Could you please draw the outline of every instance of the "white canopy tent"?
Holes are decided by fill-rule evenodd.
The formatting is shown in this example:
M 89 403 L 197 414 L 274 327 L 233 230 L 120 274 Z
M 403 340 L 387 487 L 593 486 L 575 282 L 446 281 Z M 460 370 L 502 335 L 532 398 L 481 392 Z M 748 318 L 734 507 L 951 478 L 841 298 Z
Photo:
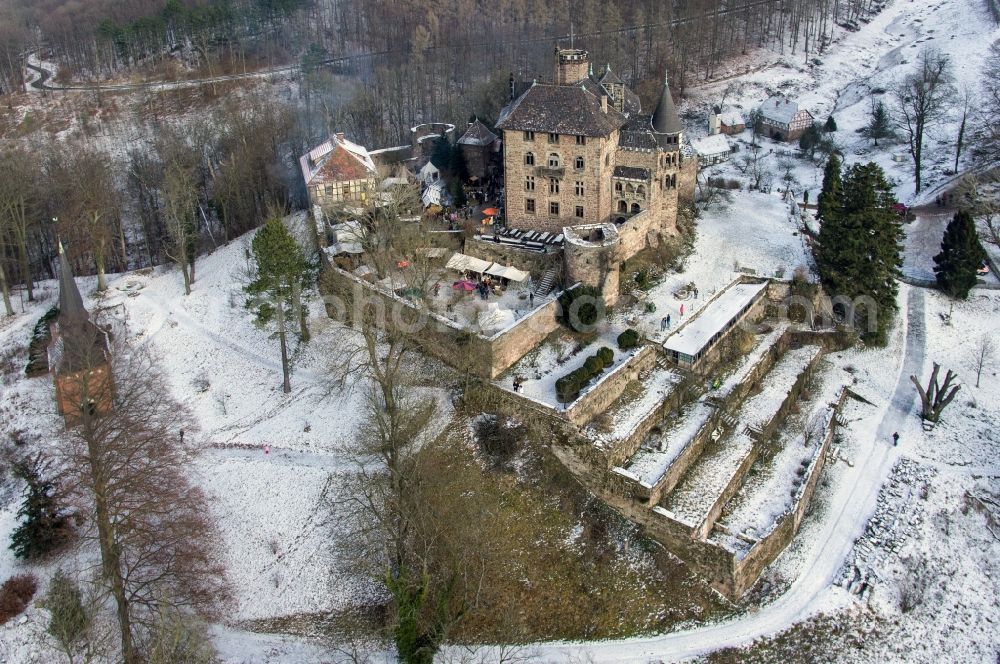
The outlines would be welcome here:
M 456 253 L 447 261 L 446 268 L 458 271 L 469 271 L 479 273 L 486 273 L 493 263 L 460 253 Z
M 484 272 L 490 275 L 507 279 L 516 282 L 522 282 L 529 278 L 530 274 L 510 266 L 502 266 L 498 264 L 494 264 Z

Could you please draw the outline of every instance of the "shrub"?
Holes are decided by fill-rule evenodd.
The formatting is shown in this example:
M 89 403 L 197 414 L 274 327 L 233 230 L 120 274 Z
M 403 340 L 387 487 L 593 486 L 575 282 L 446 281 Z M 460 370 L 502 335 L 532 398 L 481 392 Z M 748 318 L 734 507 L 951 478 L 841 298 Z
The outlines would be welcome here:
M 637 346 L 639 342 L 639 335 L 637 331 L 631 328 L 628 328 L 617 337 L 617 342 L 620 349 L 625 350 L 633 348 Z
M 579 394 L 581 386 L 576 376 L 576 371 L 571 373 L 557 380 L 555 386 L 556 387 L 557 399 L 562 403 L 572 402 Z
M 58 307 L 52 307 L 40 318 L 33 328 L 29 346 L 28 362 L 25 368 L 26 375 L 30 377 L 48 372 L 48 347 L 51 342 L 49 323 L 57 317 L 59 312 Z
M 604 364 L 598 355 L 593 355 L 585 361 L 584 367 L 591 377 L 603 372 Z
M 518 449 L 518 442 L 524 435 L 524 427 L 505 417 L 498 415 L 486 415 L 477 422 L 475 427 L 478 442 L 482 451 L 490 460 L 495 468 L 501 468 L 507 465 Z
M 608 347 L 603 347 L 597 351 L 597 355 L 602 360 L 604 367 L 610 366 L 614 361 L 614 353 L 612 349 Z
M 582 332 L 599 321 L 604 313 L 603 297 L 597 288 L 590 286 L 579 286 L 561 293 L 559 299 L 560 309 L 558 319 L 560 323 L 578 332 Z
M 0 587 L 0 625 L 4 624 L 13 618 L 19 615 L 27 608 L 37 589 L 37 582 L 34 576 L 29 574 L 22 574 L 10 577 Z

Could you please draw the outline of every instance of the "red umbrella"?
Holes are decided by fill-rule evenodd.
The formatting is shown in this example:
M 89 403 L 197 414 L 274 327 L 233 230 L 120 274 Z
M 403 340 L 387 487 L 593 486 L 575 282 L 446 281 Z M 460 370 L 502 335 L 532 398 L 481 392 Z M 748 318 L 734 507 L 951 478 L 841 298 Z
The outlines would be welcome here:
M 475 290 L 476 285 L 472 282 L 467 280 L 460 280 L 453 283 L 452 288 L 457 290 L 459 289 L 463 289 L 467 291 L 471 291 Z
M 491 207 L 485 209 L 481 211 L 484 216 L 495 216 L 499 214 L 499 209 Z

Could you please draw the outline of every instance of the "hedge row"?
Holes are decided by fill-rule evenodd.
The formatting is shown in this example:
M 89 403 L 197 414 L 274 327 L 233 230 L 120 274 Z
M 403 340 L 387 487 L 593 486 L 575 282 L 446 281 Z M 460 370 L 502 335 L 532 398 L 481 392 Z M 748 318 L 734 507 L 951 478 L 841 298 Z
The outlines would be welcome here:
M 30 377 L 48 372 L 48 348 L 51 342 L 50 328 L 49 324 L 58 316 L 59 311 L 57 307 L 52 307 L 42 316 L 33 328 L 29 345 L 28 360 L 25 370 L 26 375 Z
M 567 403 L 573 401 L 578 397 L 580 392 L 592 378 L 601 374 L 605 368 L 611 365 L 614 360 L 614 353 L 612 349 L 607 347 L 602 347 L 593 355 L 587 358 L 583 366 L 557 380 L 555 385 L 558 399 L 561 403 Z

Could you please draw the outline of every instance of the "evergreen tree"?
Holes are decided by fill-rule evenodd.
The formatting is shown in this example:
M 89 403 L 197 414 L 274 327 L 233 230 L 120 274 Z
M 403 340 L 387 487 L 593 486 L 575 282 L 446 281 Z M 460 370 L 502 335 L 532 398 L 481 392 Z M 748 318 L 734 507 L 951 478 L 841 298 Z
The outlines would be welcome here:
M 446 136 L 442 134 L 435 141 L 430 161 L 440 170 L 449 169 L 451 162 L 451 145 Z
M 892 134 L 891 123 L 891 119 L 883 101 L 878 101 L 873 104 L 871 117 L 869 123 L 865 128 L 865 135 L 872 140 L 877 147 L 879 138 L 889 138 Z
M 824 225 L 828 223 L 836 223 L 842 205 L 841 194 L 841 160 L 834 154 L 829 158 L 825 167 L 821 191 L 817 200 L 817 216 Z
M 455 144 L 451 150 L 449 169 L 453 177 L 461 183 L 467 183 L 469 179 L 468 167 L 464 152 L 462 150 L 460 145 Z
M 956 213 L 946 229 L 941 246 L 941 252 L 934 257 L 935 266 L 934 270 L 939 288 L 953 298 L 966 299 L 977 278 L 977 270 L 985 259 L 985 252 L 980 244 L 973 219 L 968 211 L 963 210 Z
M 59 504 L 55 482 L 45 477 L 48 467 L 39 454 L 34 457 L 15 462 L 13 466 L 13 475 L 27 483 L 27 491 L 17 514 L 18 519 L 22 521 L 12 533 L 10 548 L 18 558 L 31 559 L 42 557 L 57 548 L 66 538 L 68 527 L 68 518 Z
M 887 332 L 895 311 L 901 255 L 902 230 L 897 216 L 892 207 L 896 198 L 881 169 L 876 164 L 855 165 L 849 168 L 838 188 L 834 182 L 839 163 L 830 158 L 824 180 L 824 190 L 820 195 L 820 208 L 824 216 L 820 234 L 817 261 L 823 286 L 831 297 L 849 300 L 845 314 L 853 314 L 853 321 L 863 338 L 877 344 L 885 342 Z
M 299 245 L 278 216 L 271 216 L 259 230 L 252 241 L 252 249 L 256 270 L 253 280 L 246 288 L 248 294 L 247 307 L 255 312 L 258 325 L 267 325 L 274 322 L 280 345 L 283 379 L 283 392 L 291 392 L 286 323 L 294 314 L 293 300 L 309 269 L 308 264 Z
M 803 133 L 799 140 L 799 148 L 811 158 L 813 158 L 814 154 L 822 139 L 822 136 L 817 124 L 813 124 Z
M 823 128 L 824 132 L 830 133 L 837 131 L 837 125 L 834 116 L 830 115 L 826 121 Z

